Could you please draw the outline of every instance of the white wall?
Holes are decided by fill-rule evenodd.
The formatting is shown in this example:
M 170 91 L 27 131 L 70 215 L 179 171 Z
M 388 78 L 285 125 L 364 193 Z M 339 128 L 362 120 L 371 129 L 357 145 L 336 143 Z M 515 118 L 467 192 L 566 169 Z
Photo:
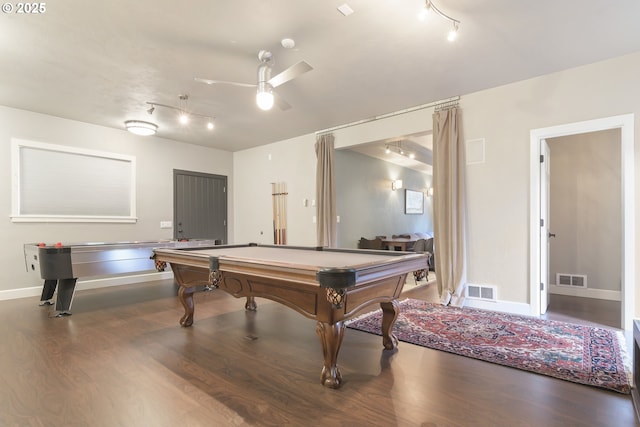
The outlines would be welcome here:
M 0 106 L 0 204 L 2 215 L 0 222 L 0 234 L 4 240 L 0 252 L 0 269 L 2 276 L 0 283 L 0 294 L 4 290 L 12 290 L 41 286 L 41 279 L 26 272 L 23 253 L 23 243 L 46 242 L 77 243 L 91 241 L 123 241 L 168 239 L 173 237 L 173 229 L 159 229 L 160 221 L 173 220 L 173 169 L 181 169 L 229 176 L 229 188 L 233 188 L 232 153 L 155 137 L 142 137 L 131 134 L 124 130 L 114 129 Z M 11 138 L 16 138 L 54 144 L 135 156 L 137 164 L 137 224 L 30 223 L 12 223 L 10 218 L 11 210 Z M 229 219 L 233 217 L 233 192 L 229 190 Z M 233 222 L 229 226 L 229 234 L 233 236 Z
M 539 128 L 629 113 L 636 113 L 636 130 L 640 119 L 640 53 L 639 53 L 470 94 L 460 94 L 464 140 L 485 138 L 485 163 L 468 165 L 468 282 L 496 286 L 499 301 L 517 304 L 529 304 L 529 168 L 530 130 Z M 265 170 L 266 154 L 272 151 L 298 157 L 291 164 L 279 163 L 288 168 L 303 163 L 307 168 L 296 168 L 300 173 L 287 179 L 296 187 L 312 194 L 315 183 L 315 154 L 313 148 L 314 134 L 239 153 L 233 158 L 236 177 L 236 193 L 246 199 L 245 191 L 262 188 L 274 177 Z M 414 112 L 336 131 L 336 149 L 393 136 L 431 130 L 431 109 Z M 264 229 L 270 225 L 271 209 L 266 198 L 262 197 L 249 215 L 247 203 L 236 203 L 236 230 L 244 230 L 235 235 L 240 240 L 247 240 L 257 233 L 256 222 Z M 306 209 L 299 217 L 291 210 L 289 218 L 292 240 L 306 244 L 315 244 L 315 237 L 306 227 L 312 212 Z M 635 164 L 640 165 L 640 136 L 635 135 Z M 640 227 L 636 227 L 635 241 L 639 241 Z M 281 175 L 291 173 L 279 169 Z M 640 185 L 636 184 L 636 192 L 640 191 Z M 242 185 L 238 182 L 242 174 Z
M 315 172 L 316 168 L 315 139 L 313 134 L 234 153 L 234 220 L 236 225 L 234 237 L 230 236 L 229 243 L 252 243 L 273 244 L 272 199 L 271 182 L 286 182 L 288 192 L 287 225 L 287 243 L 293 245 L 312 246 L 316 245 L 316 224 L 312 221 L 316 211 L 311 202 L 316 199 L 315 188 Z M 308 200 L 308 206 L 303 206 L 304 199 Z

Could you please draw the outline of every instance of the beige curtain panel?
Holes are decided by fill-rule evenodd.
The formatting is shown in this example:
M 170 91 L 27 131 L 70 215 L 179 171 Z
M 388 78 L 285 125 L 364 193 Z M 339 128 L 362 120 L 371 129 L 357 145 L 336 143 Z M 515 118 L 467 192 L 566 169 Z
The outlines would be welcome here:
M 325 134 L 317 136 L 316 140 L 315 149 L 317 157 L 316 182 L 317 218 L 317 245 L 323 247 L 336 247 L 337 241 L 337 220 L 336 197 L 335 167 L 334 162 L 334 138 L 333 134 Z
M 437 285 L 442 305 L 463 306 L 466 281 L 466 238 L 465 159 L 465 148 L 461 133 L 461 113 L 458 107 L 434 112 L 433 118 L 433 166 L 435 266 Z

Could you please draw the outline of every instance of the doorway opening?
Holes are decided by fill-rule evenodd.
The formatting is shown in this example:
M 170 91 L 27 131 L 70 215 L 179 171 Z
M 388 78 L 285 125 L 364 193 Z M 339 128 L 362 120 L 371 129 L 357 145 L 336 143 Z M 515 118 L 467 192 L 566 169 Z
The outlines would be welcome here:
M 621 329 L 622 221 L 621 137 L 619 128 L 546 139 L 549 149 L 548 163 L 550 168 L 549 183 L 550 192 L 549 215 L 549 262 L 548 266 L 549 300 L 549 311 L 560 316 L 570 314 L 585 321 Z
M 621 239 L 622 267 L 622 275 L 620 295 L 621 303 L 621 327 L 628 330 L 632 329 L 635 274 L 634 259 L 635 253 L 634 234 L 634 218 L 635 206 L 633 194 L 634 184 L 634 146 L 634 114 L 629 114 L 600 119 L 532 130 L 530 136 L 530 264 L 530 307 L 532 315 L 539 315 L 544 312 L 549 289 L 547 282 L 549 267 L 540 259 L 546 243 L 542 237 L 541 228 L 546 217 L 541 210 L 544 204 L 541 200 L 541 187 L 547 185 L 546 178 L 540 171 L 540 157 L 545 145 L 545 140 L 553 138 L 620 128 L 621 152 L 622 206 L 622 235 Z

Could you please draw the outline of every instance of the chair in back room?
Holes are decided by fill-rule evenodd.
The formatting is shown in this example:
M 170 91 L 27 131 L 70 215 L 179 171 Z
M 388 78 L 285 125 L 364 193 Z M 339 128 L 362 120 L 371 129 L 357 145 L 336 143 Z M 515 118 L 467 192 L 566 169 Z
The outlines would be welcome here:
M 427 254 L 427 259 L 425 263 L 425 268 L 418 270 L 413 272 L 414 279 L 416 283 L 423 279 L 428 279 L 428 274 L 430 267 L 429 261 L 431 257 L 431 253 L 427 249 L 427 239 L 418 239 L 415 243 L 413 247 L 413 251 L 417 253 L 423 254 Z
M 426 251 L 429 255 L 428 256 L 429 270 L 435 272 L 435 263 L 434 256 L 435 258 L 434 243 L 434 238 L 432 237 L 427 239 L 426 240 Z
M 382 250 L 383 248 L 382 240 L 378 237 L 374 239 L 367 239 L 363 237 L 359 240 L 358 244 L 358 248 L 361 249 L 371 249 Z

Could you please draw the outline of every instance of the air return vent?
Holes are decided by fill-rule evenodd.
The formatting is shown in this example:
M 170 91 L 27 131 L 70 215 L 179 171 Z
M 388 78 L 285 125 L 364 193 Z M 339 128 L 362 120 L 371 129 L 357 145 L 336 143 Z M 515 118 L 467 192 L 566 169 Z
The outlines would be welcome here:
M 496 287 L 489 285 L 482 285 L 468 284 L 466 290 L 467 294 L 467 298 L 494 301 L 496 301 Z
M 556 285 L 559 286 L 573 287 L 586 288 L 587 286 L 587 275 L 570 274 L 566 274 L 558 273 L 556 275 Z

